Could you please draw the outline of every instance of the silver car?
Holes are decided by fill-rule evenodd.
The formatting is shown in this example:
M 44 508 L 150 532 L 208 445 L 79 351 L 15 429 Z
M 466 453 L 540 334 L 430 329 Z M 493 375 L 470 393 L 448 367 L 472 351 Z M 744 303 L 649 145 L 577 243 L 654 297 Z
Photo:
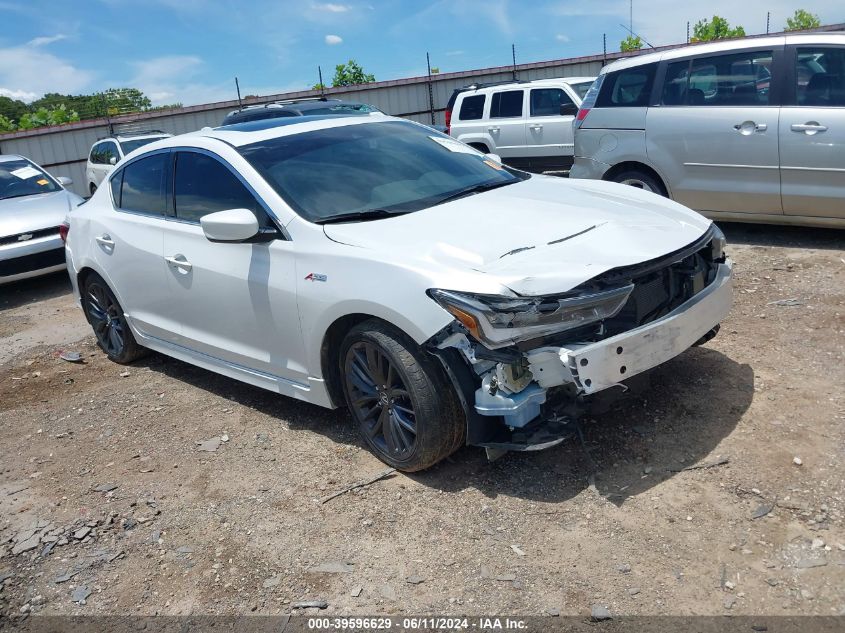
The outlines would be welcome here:
M 0 155 L 0 284 L 58 271 L 66 268 L 64 246 L 60 231 L 68 212 L 83 202 L 82 198 L 64 189 L 64 185 L 71 185 L 71 179 L 63 177 L 54 178 L 32 161 L 18 155 Z
M 845 32 L 768 37 L 690 46 L 621 60 L 604 68 L 584 100 L 575 122 L 575 158 L 570 177 L 601 179 L 628 184 L 669 197 L 712 218 L 724 220 L 845 227 Z

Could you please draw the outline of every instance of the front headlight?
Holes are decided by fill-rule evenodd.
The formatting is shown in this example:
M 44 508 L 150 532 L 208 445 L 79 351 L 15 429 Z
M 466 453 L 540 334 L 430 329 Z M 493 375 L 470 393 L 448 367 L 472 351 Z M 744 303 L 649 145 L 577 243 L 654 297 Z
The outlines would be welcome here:
M 466 327 L 473 336 L 489 348 L 494 349 L 553 333 L 569 330 L 614 316 L 621 310 L 635 285 L 630 284 L 608 290 L 576 295 L 533 297 L 512 297 L 463 293 L 438 289 L 429 289 L 429 295 Z
M 714 223 L 712 226 L 712 233 L 713 237 L 711 242 L 712 254 L 712 260 L 716 262 L 723 262 L 725 258 L 725 248 L 727 244 L 724 234 Z

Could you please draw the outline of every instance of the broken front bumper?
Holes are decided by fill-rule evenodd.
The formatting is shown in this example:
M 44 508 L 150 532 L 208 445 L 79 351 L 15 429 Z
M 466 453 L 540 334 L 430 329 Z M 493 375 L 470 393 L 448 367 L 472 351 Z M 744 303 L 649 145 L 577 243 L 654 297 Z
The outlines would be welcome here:
M 566 347 L 543 347 L 524 353 L 534 381 L 522 392 L 512 393 L 487 389 L 484 384 L 476 392 L 476 411 L 483 416 L 503 416 L 506 425 L 512 428 L 523 428 L 540 415 L 540 405 L 544 403 L 546 390 L 568 384 L 573 385 L 577 393 L 588 395 L 618 385 L 623 381 L 655 367 L 677 356 L 703 338 L 728 315 L 732 301 L 732 263 L 728 261 L 719 265 L 715 280 L 700 292 L 664 317 L 629 331 L 594 343 L 576 344 Z

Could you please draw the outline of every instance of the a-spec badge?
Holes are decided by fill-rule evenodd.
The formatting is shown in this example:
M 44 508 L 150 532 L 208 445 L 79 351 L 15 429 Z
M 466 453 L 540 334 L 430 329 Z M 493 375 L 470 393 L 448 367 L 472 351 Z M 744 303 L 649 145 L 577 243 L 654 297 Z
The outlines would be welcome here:
M 309 281 L 313 281 L 326 282 L 327 280 L 327 275 L 316 273 L 309 273 L 304 279 Z

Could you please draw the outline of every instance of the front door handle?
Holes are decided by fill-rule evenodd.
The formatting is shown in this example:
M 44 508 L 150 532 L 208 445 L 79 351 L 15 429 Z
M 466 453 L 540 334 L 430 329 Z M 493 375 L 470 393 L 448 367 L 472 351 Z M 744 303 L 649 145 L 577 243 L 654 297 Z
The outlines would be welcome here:
M 791 125 L 791 130 L 795 132 L 802 132 L 808 135 L 812 135 L 816 133 L 821 132 L 827 131 L 828 127 L 813 121 L 802 124 L 795 124 Z
M 543 125 L 541 124 L 534 124 L 528 127 L 533 130 L 541 130 L 543 129 Z
M 115 243 L 108 234 L 104 234 L 95 238 L 95 241 L 102 246 L 109 248 L 114 247 Z
M 488 127 L 488 131 L 491 132 L 499 132 L 501 128 L 497 127 Z
M 738 132 L 744 135 L 749 135 L 754 132 L 764 132 L 768 129 L 768 125 L 765 123 L 757 123 L 753 121 L 746 121 L 734 125 L 733 128 Z
M 164 258 L 168 263 L 169 265 L 189 271 L 192 269 L 192 264 L 188 262 L 184 255 L 179 254 L 174 256 L 167 256 Z

